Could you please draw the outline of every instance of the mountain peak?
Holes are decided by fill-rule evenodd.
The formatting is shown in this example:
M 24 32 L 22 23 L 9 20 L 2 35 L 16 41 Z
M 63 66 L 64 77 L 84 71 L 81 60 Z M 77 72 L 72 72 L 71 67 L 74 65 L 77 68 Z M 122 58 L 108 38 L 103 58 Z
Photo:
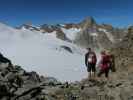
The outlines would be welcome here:
M 90 17 L 86 17 L 80 24 L 81 27 L 83 28 L 87 28 L 92 27 L 96 25 L 96 20 L 95 22 L 94 18 L 89 16 Z
M 89 16 L 85 18 L 84 21 L 92 23 L 95 23 L 95 21 L 93 17 Z

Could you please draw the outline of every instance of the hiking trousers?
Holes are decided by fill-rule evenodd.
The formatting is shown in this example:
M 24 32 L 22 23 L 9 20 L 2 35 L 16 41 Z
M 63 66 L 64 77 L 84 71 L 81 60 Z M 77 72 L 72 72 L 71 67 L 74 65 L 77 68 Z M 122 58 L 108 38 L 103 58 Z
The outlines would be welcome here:
M 104 70 L 100 70 L 99 74 L 98 72 L 98 77 L 101 77 L 102 74 L 105 74 L 105 77 L 108 78 L 109 74 L 109 68 L 108 68 Z
M 93 71 L 91 72 L 96 72 L 96 64 L 92 63 L 88 63 L 87 67 L 87 71 L 89 72 Z

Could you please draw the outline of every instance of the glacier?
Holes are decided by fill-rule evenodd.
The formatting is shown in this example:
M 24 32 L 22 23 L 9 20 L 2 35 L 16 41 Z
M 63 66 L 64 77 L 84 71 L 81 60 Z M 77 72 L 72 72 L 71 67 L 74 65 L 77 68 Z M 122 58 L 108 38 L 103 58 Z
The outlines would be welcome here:
M 86 77 L 87 75 L 86 68 L 84 62 L 84 54 L 86 51 L 82 48 L 78 47 L 75 45 L 71 43 L 66 42 L 57 38 L 56 37 L 56 32 L 42 34 L 41 32 L 34 32 L 23 28 L 21 29 L 16 29 L 7 25 L 0 23 L 0 52 L 10 59 L 12 60 L 13 64 L 19 65 L 23 67 L 25 70 L 30 71 L 35 71 L 39 73 L 41 75 L 48 76 L 52 76 L 56 78 L 61 81 L 78 81 Z M 66 46 L 72 49 L 73 53 L 71 53 L 61 48 L 62 44 L 64 46 Z M 74 30 L 77 32 L 78 30 L 73 29 L 71 30 L 63 30 L 68 33 L 72 31 L 72 34 L 75 33 Z M 75 37 L 70 35 L 69 34 L 69 38 L 73 39 Z

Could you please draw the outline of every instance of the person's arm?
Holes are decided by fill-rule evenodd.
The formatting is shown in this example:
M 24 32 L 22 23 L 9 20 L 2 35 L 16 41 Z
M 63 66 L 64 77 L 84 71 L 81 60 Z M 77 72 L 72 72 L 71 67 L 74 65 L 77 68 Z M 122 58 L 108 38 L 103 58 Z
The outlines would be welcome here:
M 94 52 L 95 60 L 96 64 L 97 62 L 97 57 L 95 53 Z
M 85 64 L 87 67 L 87 65 L 88 53 L 86 53 L 85 56 Z

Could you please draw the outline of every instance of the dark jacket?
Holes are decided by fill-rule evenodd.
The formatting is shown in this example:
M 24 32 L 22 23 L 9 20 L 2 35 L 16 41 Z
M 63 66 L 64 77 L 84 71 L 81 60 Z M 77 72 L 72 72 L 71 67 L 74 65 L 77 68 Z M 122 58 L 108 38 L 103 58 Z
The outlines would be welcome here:
M 94 54 L 93 63 L 96 64 L 97 60 L 97 58 L 95 52 L 90 51 L 92 52 L 88 52 L 85 54 L 85 64 L 87 67 L 88 59 L 89 55 L 92 53 Z

